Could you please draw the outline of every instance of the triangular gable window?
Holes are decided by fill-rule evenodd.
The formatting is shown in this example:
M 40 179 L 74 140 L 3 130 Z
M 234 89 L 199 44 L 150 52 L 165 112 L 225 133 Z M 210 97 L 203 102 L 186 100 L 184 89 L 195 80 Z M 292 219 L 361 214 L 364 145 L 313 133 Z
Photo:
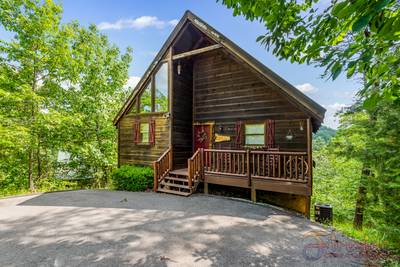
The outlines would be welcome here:
M 164 62 L 158 70 L 154 77 L 155 87 L 155 112 L 167 112 L 168 110 L 168 64 Z
M 141 95 L 140 94 L 139 105 L 140 105 L 139 110 L 140 113 L 144 113 L 151 112 L 152 110 L 152 100 L 151 87 L 151 83 L 149 83 L 143 91 Z

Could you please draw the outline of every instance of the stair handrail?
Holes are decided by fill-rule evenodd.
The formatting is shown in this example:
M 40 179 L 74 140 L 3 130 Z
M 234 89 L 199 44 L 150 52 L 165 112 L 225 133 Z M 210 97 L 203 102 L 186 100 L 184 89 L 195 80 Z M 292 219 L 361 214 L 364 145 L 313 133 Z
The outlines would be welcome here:
M 198 181 L 198 180 L 203 178 L 204 167 L 203 156 L 203 149 L 199 148 L 193 155 L 192 157 L 188 159 L 188 184 L 189 188 L 192 188 L 194 182 Z
M 154 185 L 153 190 L 156 192 L 158 188 L 158 185 L 164 178 L 172 169 L 172 149 L 170 146 L 159 158 L 159 159 L 153 162 L 154 176 Z

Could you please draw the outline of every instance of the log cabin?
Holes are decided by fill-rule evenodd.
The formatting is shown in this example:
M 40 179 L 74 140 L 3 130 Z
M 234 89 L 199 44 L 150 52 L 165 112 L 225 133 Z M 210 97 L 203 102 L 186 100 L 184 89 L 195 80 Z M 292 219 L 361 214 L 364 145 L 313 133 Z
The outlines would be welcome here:
M 187 196 L 195 192 L 200 182 L 204 187 L 204 192 L 208 194 L 208 184 L 214 184 L 246 188 L 251 195 L 251 200 L 256 201 L 256 192 L 276 192 L 289 198 L 281 201 L 295 207 L 297 202 L 301 203 L 297 210 L 309 216 L 313 166 L 312 155 L 312 133 L 317 131 L 323 121 L 325 109 L 280 77 L 193 13 L 187 10 L 116 116 L 113 123 L 118 130 L 118 165 L 130 164 L 154 166 L 154 191 Z

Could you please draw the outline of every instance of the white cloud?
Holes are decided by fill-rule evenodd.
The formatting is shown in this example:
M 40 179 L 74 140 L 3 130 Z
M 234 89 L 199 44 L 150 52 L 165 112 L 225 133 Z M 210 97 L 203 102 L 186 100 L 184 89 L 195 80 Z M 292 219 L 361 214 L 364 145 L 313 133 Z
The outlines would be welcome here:
M 347 105 L 343 103 L 339 103 L 335 102 L 337 103 L 327 105 L 323 105 L 326 109 L 327 110 L 325 115 L 324 124 L 325 125 L 332 128 L 337 129 L 337 128 L 339 125 L 339 121 L 337 117 L 335 116 L 337 112 L 348 106 L 349 105 Z
M 137 85 L 141 78 L 142 77 L 136 76 L 130 76 L 127 81 L 124 87 L 126 89 L 134 89 L 136 85 Z
M 175 19 L 168 21 L 169 24 L 173 26 L 176 26 L 178 24 L 179 20 Z
M 305 84 L 300 84 L 295 86 L 296 88 L 302 92 L 307 94 L 307 93 L 311 94 L 317 92 L 319 89 L 311 84 L 309 83 L 303 83 Z
M 102 22 L 98 24 L 98 28 L 101 30 L 114 30 L 127 29 L 125 28 L 138 30 L 151 27 L 155 28 L 160 29 L 164 28 L 168 26 L 175 26 L 178 22 L 179 21 L 175 19 L 168 21 L 161 20 L 155 16 L 142 16 L 134 19 L 120 19 L 114 22 Z
M 347 91 L 336 91 L 334 92 L 335 96 L 348 99 L 354 99 L 356 97 L 357 91 L 358 90 L 349 90 Z

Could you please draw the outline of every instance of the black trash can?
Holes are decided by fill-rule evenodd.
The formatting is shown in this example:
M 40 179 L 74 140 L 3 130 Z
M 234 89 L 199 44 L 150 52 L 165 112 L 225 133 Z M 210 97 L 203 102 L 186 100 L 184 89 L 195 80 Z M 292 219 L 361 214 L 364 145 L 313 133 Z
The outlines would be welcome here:
M 332 224 L 333 220 L 333 209 L 331 205 L 327 204 L 318 204 L 318 203 L 314 205 L 314 207 L 315 221 L 326 224 Z

